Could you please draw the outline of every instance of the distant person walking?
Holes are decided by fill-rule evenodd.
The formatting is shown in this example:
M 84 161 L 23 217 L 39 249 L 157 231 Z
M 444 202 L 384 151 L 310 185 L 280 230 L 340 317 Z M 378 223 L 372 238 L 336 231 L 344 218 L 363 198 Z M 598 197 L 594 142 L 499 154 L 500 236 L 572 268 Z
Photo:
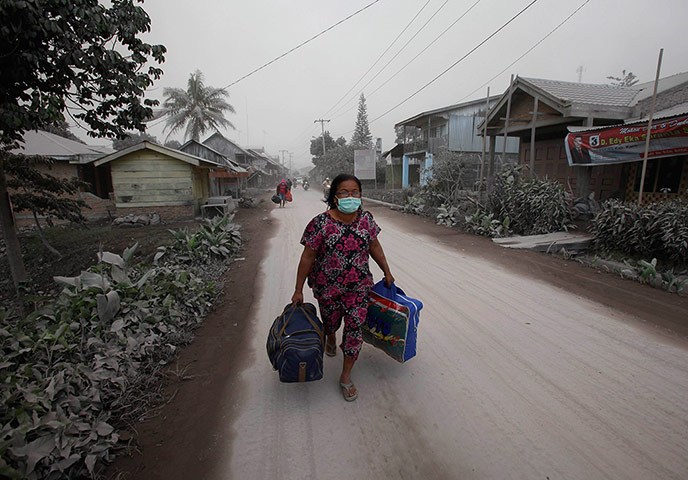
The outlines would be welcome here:
M 345 401 L 354 401 L 357 397 L 357 390 L 351 379 L 351 372 L 362 347 L 362 336 L 361 327 L 366 318 L 370 291 L 373 286 L 373 278 L 369 268 L 369 255 L 373 258 L 383 271 L 386 283 L 389 287 L 394 280 L 377 236 L 381 230 L 370 212 L 361 209 L 361 181 L 353 175 L 340 174 L 332 182 L 327 201 L 329 209 L 313 218 L 306 227 L 300 242 L 304 248 L 298 267 L 295 291 L 292 298 L 292 304 L 303 303 L 303 285 L 307 279 L 318 302 L 326 334 L 325 352 L 329 356 L 336 356 L 336 333 L 343 321 L 344 325 L 340 347 L 344 355 L 343 368 L 339 380 Z
M 290 189 L 285 179 L 282 179 L 276 188 L 276 194 L 279 196 L 280 200 L 280 208 L 284 207 L 286 204 L 286 196 Z

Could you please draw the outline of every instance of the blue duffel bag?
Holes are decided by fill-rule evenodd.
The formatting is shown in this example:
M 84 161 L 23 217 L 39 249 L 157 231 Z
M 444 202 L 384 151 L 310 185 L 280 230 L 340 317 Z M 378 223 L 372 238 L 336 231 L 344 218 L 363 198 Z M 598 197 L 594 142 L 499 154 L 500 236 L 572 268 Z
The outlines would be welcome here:
M 280 382 L 303 382 L 319 380 L 323 375 L 324 329 L 322 324 L 317 315 L 316 307 L 309 303 L 295 305 L 287 305 L 281 315 L 276 318 L 269 332 L 266 346 L 268 355 L 273 368 L 279 372 Z

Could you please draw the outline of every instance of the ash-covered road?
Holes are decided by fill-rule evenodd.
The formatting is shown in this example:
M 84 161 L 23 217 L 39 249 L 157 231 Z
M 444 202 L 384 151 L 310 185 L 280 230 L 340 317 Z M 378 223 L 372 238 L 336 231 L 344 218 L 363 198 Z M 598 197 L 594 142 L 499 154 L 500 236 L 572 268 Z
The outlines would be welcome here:
M 307 192 L 297 188 L 294 203 L 269 213 L 278 226 L 261 267 L 262 285 L 261 301 L 255 306 L 250 366 L 243 372 L 240 404 L 228 405 L 224 437 L 233 439 L 233 446 L 216 462 L 210 479 L 575 479 L 688 479 L 688 342 L 684 337 L 670 338 L 639 327 L 638 319 L 485 260 L 439 242 L 432 236 L 407 230 L 408 216 L 363 202 L 383 228 L 380 239 L 398 284 L 410 295 L 423 300 L 417 357 L 402 365 L 365 344 L 352 376 L 360 392 L 356 402 L 345 403 L 337 386 L 342 357 L 325 358 L 325 378 L 310 384 L 280 384 L 265 354 L 266 331 L 292 295 L 301 247 L 298 242 L 306 223 L 324 208 L 318 188 Z M 376 281 L 382 276 L 372 261 Z M 306 301 L 313 301 L 309 288 L 305 289 Z

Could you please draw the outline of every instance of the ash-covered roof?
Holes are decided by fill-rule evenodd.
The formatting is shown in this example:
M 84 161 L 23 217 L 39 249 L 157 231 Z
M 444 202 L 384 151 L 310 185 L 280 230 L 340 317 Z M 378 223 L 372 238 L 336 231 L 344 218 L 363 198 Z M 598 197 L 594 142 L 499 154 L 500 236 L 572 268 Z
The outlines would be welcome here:
M 555 97 L 565 102 L 599 105 L 626 107 L 631 106 L 635 98 L 642 89 L 631 87 L 623 87 L 600 84 L 590 84 L 521 77 L 526 81 Z

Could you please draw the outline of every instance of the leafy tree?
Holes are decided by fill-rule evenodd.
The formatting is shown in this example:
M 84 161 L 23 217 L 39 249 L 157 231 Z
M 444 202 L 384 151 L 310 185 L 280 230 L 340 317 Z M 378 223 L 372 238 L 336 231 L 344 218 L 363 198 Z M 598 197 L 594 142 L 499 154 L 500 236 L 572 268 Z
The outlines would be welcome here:
M 178 149 L 181 148 L 182 144 L 179 141 L 175 140 L 172 140 L 165 142 L 164 146 L 170 148 L 174 149 Z
M 130 133 L 126 134 L 126 137 L 122 138 L 113 139 L 112 144 L 114 150 L 119 151 L 129 147 L 140 143 L 146 141 L 154 143 L 159 144 L 159 143 L 156 137 L 144 132 L 142 133 Z
M 325 148 L 327 152 L 339 146 L 346 145 L 346 140 L 341 136 L 336 140 L 333 139 L 328 131 L 324 131 L 325 144 Z M 310 152 L 314 157 L 318 157 L 323 155 L 323 135 L 319 135 L 321 136 L 311 139 Z
M 234 107 L 225 100 L 228 95 L 227 90 L 206 86 L 203 81 L 203 74 L 197 69 L 189 78 L 186 91 L 180 88 L 165 88 L 163 94 L 166 98 L 163 105 L 163 110 L 159 118 L 167 117 L 165 129 L 170 129 L 168 137 L 186 127 L 184 139 L 192 139 L 198 141 L 205 132 L 213 130 L 219 132 L 219 127 L 228 127 L 235 129 L 234 125 L 224 117 L 224 112 L 236 113 Z
M 72 133 L 67 122 L 65 120 L 61 120 L 54 124 L 48 125 L 43 129 L 48 132 L 80 143 L 85 144 L 82 140 Z
M 159 103 L 154 100 L 143 100 L 144 91 L 163 73 L 160 68 L 147 64 L 151 60 L 161 64 L 164 60 L 165 46 L 143 43 L 136 35 L 150 31 L 150 19 L 144 10 L 132 0 L 112 0 L 106 7 L 95 0 L 3 0 L 0 4 L 1 27 L 0 32 L 0 91 L 0 221 L 5 239 L 11 273 L 16 286 L 27 279 L 9 203 L 4 165 L 11 150 L 19 147 L 24 132 L 61 123 L 67 114 L 89 127 L 91 137 L 121 137 L 127 130 L 145 131 L 145 121 L 152 117 L 152 107 Z
M 54 160 L 44 157 L 28 157 L 21 155 L 11 155 L 5 165 L 6 172 L 10 175 L 7 182 L 9 188 L 15 190 L 11 194 L 11 199 L 14 209 L 18 211 L 24 210 L 32 212 L 41 241 L 49 251 L 59 257 L 62 255 L 48 243 L 43 234 L 38 215 L 45 215 L 50 225 L 50 216 L 82 224 L 85 220 L 81 212 L 82 208 L 88 205 L 78 196 L 79 188 L 87 185 L 77 179 L 61 179 L 40 171 L 33 166 L 37 164 L 52 166 Z
M 366 101 L 363 93 L 360 94 L 357 118 L 354 132 L 350 143 L 357 149 L 369 149 L 373 148 L 372 135 L 370 131 L 368 122 Z
M 635 85 L 638 81 L 637 76 L 630 72 L 627 73 L 624 68 L 620 77 L 611 76 L 607 76 L 606 79 L 613 80 L 610 84 L 616 86 L 629 87 Z
M 338 145 L 331 150 L 328 150 L 324 156 L 316 157 L 312 159 L 315 166 L 314 176 L 322 178 L 327 177 L 333 178 L 340 173 L 344 173 L 353 174 L 354 166 L 354 150 L 353 145 Z

